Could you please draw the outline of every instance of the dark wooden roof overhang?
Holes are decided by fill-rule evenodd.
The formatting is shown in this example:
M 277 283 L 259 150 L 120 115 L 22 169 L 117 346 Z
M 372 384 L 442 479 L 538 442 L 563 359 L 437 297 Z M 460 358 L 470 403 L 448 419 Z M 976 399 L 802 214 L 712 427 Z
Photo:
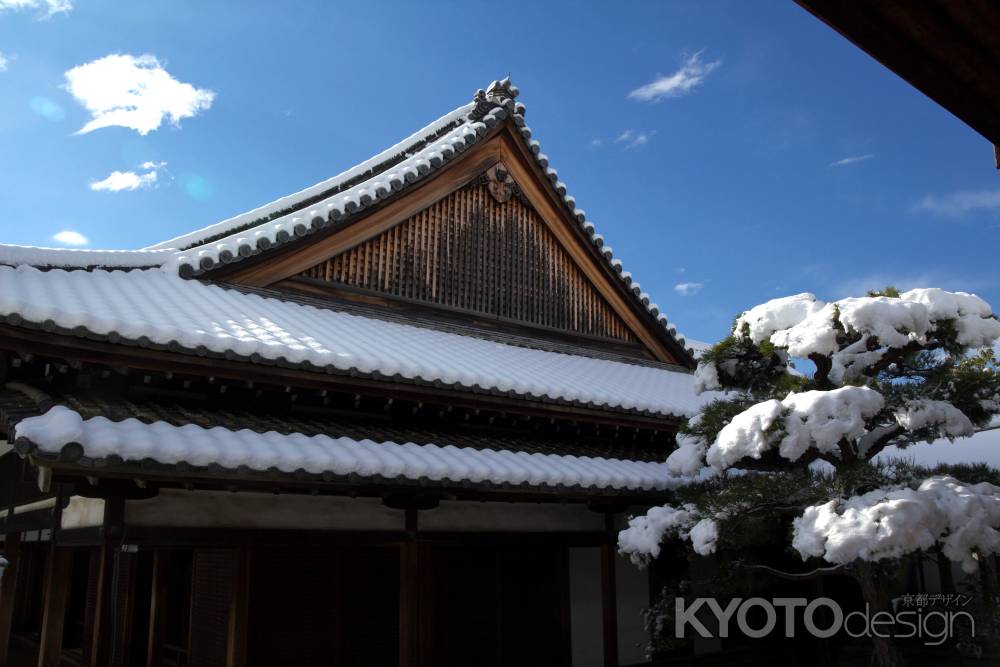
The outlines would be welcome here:
M 993 0 L 928 0 L 903 2 L 888 0 L 795 0 L 803 7 L 912 85 L 959 118 L 995 145 L 1000 145 L 1000 5 Z
M 98 460 L 76 460 L 72 446 L 59 454 L 44 454 L 26 440 L 16 442 L 17 451 L 33 465 L 51 468 L 53 483 L 74 484 L 74 494 L 95 497 L 109 497 L 113 495 L 140 498 L 156 495 L 155 489 L 166 488 L 239 492 L 287 493 L 382 498 L 401 505 L 408 501 L 430 506 L 445 500 L 551 503 L 582 503 L 597 507 L 612 503 L 620 506 L 661 504 L 671 498 L 671 492 L 664 490 L 621 489 L 479 482 L 458 483 L 419 479 L 349 476 L 271 471 L 263 472 L 244 469 L 231 469 L 216 465 L 209 466 L 169 465 L 146 461 L 122 460 L 115 456 Z
M 34 466 L 52 470 L 52 485 L 72 484 L 72 493 L 92 497 L 151 497 L 161 488 L 343 495 L 355 497 L 378 497 L 396 505 L 432 506 L 441 500 L 477 500 L 586 503 L 597 507 L 662 502 L 668 492 L 661 490 L 622 489 L 559 485 L 438 481 L 425 478 L 343 475 L 327 472 L 316 474 L 305 471 L 253 470 L 245 466 L 230 469 L 221 465 L 163 464 L 152 459 L 126 460 L 114 454 L 99 458 L 86 457 L 82 445 L 68 442 L 59 452 L 44 452 L 27 438 L 13 439 L 15 453 Z M 86 419 L 99 416 L 115 421 L 134 418 L 147 423 L 193 424 L 205 428 L 247 429 L 258 432 L 320 434 L 364 440 L 448 444 L 467 448 L 517 451 L 553 455 L 573 455 L 651 461 L 664 459 L 663 442 L 652 442 L 640 447 L 625 447 L 595 438 L 565 439 L 522 431 L 402 423 L 343 413 L 267 414 L 255 409 L 229 410 L 192 404 L 124 399 L 91 392 L 48 395 L 23 385 L 0 391 L 0 426 L 10 439 L 19 420 L 40 414 L 56 403 L 69 407 Z M 36 524 L 38 515 L 33 514 L 9 521 Z

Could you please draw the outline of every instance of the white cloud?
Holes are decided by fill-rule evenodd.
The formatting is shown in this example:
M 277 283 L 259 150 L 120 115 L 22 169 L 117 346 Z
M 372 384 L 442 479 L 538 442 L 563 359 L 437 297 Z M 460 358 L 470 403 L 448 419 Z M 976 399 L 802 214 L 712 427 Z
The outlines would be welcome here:
M 149 55 L 134 56 L 126 54 L 112 54 L 69 70 L 65 73 L 66 88 L 94 117 L 79 130 L 78 135 L 102 128 L 118 126 L 132 129 L 143 135 L 159 128 L 165 119 L 177 127 L 182 118 L 191 117 L 210 108 L 216 94 L 212 91 L 198 88 L 173 78 L 162 66 L 155 56 Z
M 89 188 L 94 191 L 105 191 L 114 192 L 144 189 L 154 186 L 158 180 L 158 172 L 166 163 L 146 162 L 139 166 L 147 172 L 139 174 L 134 171 L 114 171 L 104 179 L 99 181 L 90 181 Z
M 828 166 L 833 167 L 838 167 L 868 160 L 874 158 L 874 154 L 863 154 L 865 155 L 849 156 L 833 162 Z
M 701 61 L 702 51 L 698 51 L 686 59 L 678 70 L 672 74 L 664 76 L 659 76 L 653 81 L 630 92 L 627 98 L 640 101 L 657 101 L 666 97 L 678 97 L 688 94 L 695 88 L 701 85 L 706 77 L 721 65 L 721 58 L 707 63 Z
M 700 292 L 704 286 L 702 283 L 694 282 L 685 282 L 674 285 L 674 291 L 683 296 L 691 296 Z
M 0 0 L 0 11 L 9 10 L 13 11 L 33 9 L 38 11 L 39 18 L 43 19 L 50 18 L 56 14 L 69 12 L 72 8 L 72 4 L 71 0 Z
M 599 147 L 603 144 L 603 140 L 599 138 L 595 138 L 591 140 L 591 146 L 595 147 Z
M 53 240 L 64 245 L 79 246 L 87 245 L 89 241 L 86 237 L 78 232 L 69 230 L 65 230 L 57 233 L 53 236 Z
M 914 210 L 949 217 L 957 217 L 969 213 L 995 211 L 1000 210 L 1000 189 L 996 190 L 966 191 L 940 197 L 927 196 L 922 199 L 914 206 Z
M 651 138 L 656 134 L 656 130 L 646 131 L 640 131 L 629 129 L 621 133 L 613 142 L 617 144 L 624 144 L 626 149 L 638 148 L 648 143 Z
M 8 57 L 4 53 L 0 52 L 0 72 L 7 71 L 9 62 Z

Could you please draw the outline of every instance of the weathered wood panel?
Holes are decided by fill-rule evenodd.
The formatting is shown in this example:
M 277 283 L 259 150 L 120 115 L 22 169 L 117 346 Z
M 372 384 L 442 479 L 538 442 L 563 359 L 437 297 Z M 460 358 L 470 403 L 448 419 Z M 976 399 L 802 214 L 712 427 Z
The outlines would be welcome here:
M 221 667 L 229 664 L 229 649 L 228 640 L 238 564 L 238 551 L 234 549 L 199 549 L 194 552 L 192 583 L 192 599 L 189 638 L 189 666 L 194 667 Z
M 634 334 L 566 253 L 559 242 L 524 197 L 515 190 L 506 202 L 491 196 L 485 174 L 389 230 L 303 272 L 303 276 L 398 297 L 571 332 L 634 342 Z

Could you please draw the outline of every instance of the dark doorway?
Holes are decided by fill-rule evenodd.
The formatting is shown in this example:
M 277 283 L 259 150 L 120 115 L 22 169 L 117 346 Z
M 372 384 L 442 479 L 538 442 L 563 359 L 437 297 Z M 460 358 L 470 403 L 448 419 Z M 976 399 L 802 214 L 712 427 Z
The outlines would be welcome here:
M 399 658 L 399 550 L 394 547 L 333 549 L 285 548 L 258 548 L 253 550 L 250 563 L 248 667 L 262 667 L 291 665 L 388 667 L 397 665 Z
M 571 663 L 568 600 L 569 584 L 566 549 L 559 547 L 506 547 L 500 548 L 443 546 L 433 548 L 431 662 L 437 667 L 466 667 L 471 664 L 485 666 L 518 665 L 522 667 L 564 665 Z

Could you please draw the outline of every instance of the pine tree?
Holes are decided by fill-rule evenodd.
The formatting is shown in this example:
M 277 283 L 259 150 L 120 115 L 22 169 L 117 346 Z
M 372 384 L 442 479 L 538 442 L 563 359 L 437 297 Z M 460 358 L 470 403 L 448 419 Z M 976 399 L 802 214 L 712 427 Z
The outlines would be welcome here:
M 985 300 L 966 293 L 921 288 L 903 293 L 891 289 L 825 304 L 809 293 L 769 301 L 739 315 L 729 336 L 702 354 L 694 381 L 699 392 L 711 392 L 702 411 L 685 425 L 667 462 L 671 473 L 700 481 L 678 488 L 676 501 L 634 518 L 619 536 L 619 550 L 641 566 L 659 555 L 663 540 L 680 537 L 697 553 L 754 553 L 745 546 L 777 531 L 804 563 L 801 577 L 840 572 L 854 577 L 873 613 L 888 607 L 887 566 L 913 551 L 933 549 L 973 573 L 982 557 L 1000 551 L 1000 486 L 941 474 L 918 479 L 904 466 L 886 466 L 878 456 L 890 445 L 902 448 L 939 439 L 968 436 L 1000 414 L 1000 375 L 992 347 L 1000 337 L 1000 323 Z M 903 664 L 892 640 L 874 638 L 874 663 L 886 667 Z M 742 563 L 750 567 L 771 569 L 767 563 Z

